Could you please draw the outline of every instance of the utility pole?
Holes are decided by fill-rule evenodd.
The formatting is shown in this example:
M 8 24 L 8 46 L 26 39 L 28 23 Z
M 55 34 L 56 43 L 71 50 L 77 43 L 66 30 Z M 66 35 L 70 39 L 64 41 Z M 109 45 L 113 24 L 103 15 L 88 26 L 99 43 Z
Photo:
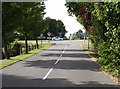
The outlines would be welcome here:
M 86 35 L 86 31 L 84 34 L 84 43 L 85 41 Z
M 71 35 L 72 35 L 71 33 L 69 38 L 71 41 Z
M 88 50 L 89 48 L 89 31 L 88 33 Z

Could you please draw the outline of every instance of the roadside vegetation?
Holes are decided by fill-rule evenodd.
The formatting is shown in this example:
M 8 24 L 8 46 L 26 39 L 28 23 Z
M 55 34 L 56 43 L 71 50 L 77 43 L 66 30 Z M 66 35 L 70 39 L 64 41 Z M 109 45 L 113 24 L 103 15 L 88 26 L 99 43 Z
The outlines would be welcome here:
M 83 50 L 85 51 L 91 56 L 95 58 L 96 58 L 96 62 L 99 57 L 97 53 L 95 52 L 93 44 L 90 42 L 89 43 L 89 50 L 88 47 L 88 41 L 86 40 L 81 42 Z
M 3 63 L 4 66 L 9 65 L 16 62 L 20 60 L 22 60 L 38 52 L 37 50 L 41 50 L 42 45 L 40 45 L 39 41 L 40 39 L 42 44 L 43 37 L 46 40 L 48 36 L 47 32 L 48 34 L 49 32 L 51 36 L 56 36 L 65 37 L 65 33 L 67 32 L 63 23 L 61 20 L 57 20 L 49 18 L 50 17 L 44 18 L 45 12 L 45 6 L 44 2 L 3 2 L 2 5 L 2 60 L 4 64 Z M 120 65 L 119 67 L 120 59 L 120 7 L 120 2 L 116 1 L 117 2 L 93 2 L 89 3 L 85 2 L 66 2 L 66 6 L 68 9 L 68 11 L 71 16 L 74 15 L 77 17 L 77 21 L 81 24 L 83 25 L 86 30 L 87 34 L 91 40 L 91 41 L 93 45 L 94 52 L 98 55 L 98 60 L 97 60 L 102 66 L 101 68 L 106 71 L 108 71 L 114 76 L 119 78 L 120 76 Z M 35 40 L 35 44 L 27 42 L 29 41 L 27 40 Z M 24 45 L 23 43 L 19 43 L 19 40 L 24 40 Z M 82 32 L 80 30 L 77 34 L 76 32 L 77 35 Z M 18 56 L 24 55 L 21 57 Z M 18 57 L 18 58 L 14 58 L 14 57 Z
M 67 32 L 63 23 L 61 20 L 52 19 L 48 17 L 45 18 L 44 15 L 46 14 L 44 10 L 45 10 L 45 6 L 44 1 L 42 2 L 2 2 L 2 60 L 9 59 L 7 60 L 11 59 L 11 57 L 17 56 L 21 54 L 29 54 L 29 52 L 35 49 L 39 49 L 41 47 L 40 43 L 41 44 L 45 42 L 45 40 L 50 40 L 52 38 L 50 37 L 56 36 L 65 37 L 65 33 Z M 34 40 L 34 42 L 31 41 Z M 51 41 L 47 41 L 49 42 Z M 48 34 L 49 32 L 49 35 Z M 49 36 L 49 39 L 48 38 Z
M 9 58 L 11 59 L 4 60 L 0 60 L 0 68 L 3 68 L 13 64 L 20 61 L 25 60 L 25 59 L 34 55 L 42 51 L 43 50 L 47 49 L 48 48 L 53 44 L 49 43 L 51 44 L 47 43 L 43 43 L 40 47 L 41 48 L 32 50 L 27 54 L 24 53 L 20 55 L 12 57 Z
M 114 1 L 116 2 L 66 2 L 66 6 L 68 9 L 68 11 L 71 16 L 74 15 L 77 17 L 77 21 L 85 27 L 87 33 L 91 40 L 92 44 L 93 44 L 95 53 L 97 54 L 99 58 L 97 60 L 102 66 L 101 68 L 106 71 L 110 73 L 113 76 L 120 78 L 120 65 L 119 67 L 120 59 L 120 23 L 119 25 L 120 19 L 120 2 L 118 1 Z
M 0 68 L 3 68 L 13 64 L 17 62 L 25 59 L 43 50 L 48 48 L 52 45 L 50 41 L 51 40 L 47 38 L 49 37 L 50 38 L 54 36 L 66 37 L 65 36 L 66 32 L 67 32 L 63 23 L 61 20 L 51 19 L 50 17 L 46 17 L 45 19 L 44 15 L 46 14 L 44 10 L 45 10 L 45 6 L 44 1 L 42 2 L 2 2 L 2 50 L 1 48 L 2 54 L 2 59 L 0 59 Z M 49 32 L 49 36 L 48 34 Z

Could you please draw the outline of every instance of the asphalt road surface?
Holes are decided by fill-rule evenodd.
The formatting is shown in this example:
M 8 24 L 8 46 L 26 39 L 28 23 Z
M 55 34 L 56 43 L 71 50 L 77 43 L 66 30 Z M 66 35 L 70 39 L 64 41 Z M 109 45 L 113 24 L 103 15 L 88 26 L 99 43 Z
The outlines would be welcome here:
M 90 59 L 89 55 L 85 52 L 82 49 L 82 47 L 80 43 L 82 41 L 56 41 L 56 45 L 54 45 L 48 49 L 41 52 L 25 60 L 12 65 L 6 68 L 2 69 L 2 83 L 3 87 L 85 87 L 113 87 L 117 86 L 117 84 L 113 82 L 111 78 L 103 73 L 103 72 L 99 70 L 99 65 Z

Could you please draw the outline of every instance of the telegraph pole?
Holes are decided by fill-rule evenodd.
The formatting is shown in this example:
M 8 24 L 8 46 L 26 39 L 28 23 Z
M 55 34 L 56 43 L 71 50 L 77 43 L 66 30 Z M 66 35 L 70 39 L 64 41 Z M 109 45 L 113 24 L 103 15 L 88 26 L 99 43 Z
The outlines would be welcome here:
M 89 31 L 88 34 L 88 50 L 90 48 L 89 45 Z

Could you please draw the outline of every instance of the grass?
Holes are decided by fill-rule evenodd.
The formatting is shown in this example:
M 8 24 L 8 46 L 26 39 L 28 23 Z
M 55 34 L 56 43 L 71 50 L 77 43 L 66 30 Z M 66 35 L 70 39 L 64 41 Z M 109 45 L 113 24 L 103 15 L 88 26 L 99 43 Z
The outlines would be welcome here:
M 0 60 L 0 68 L 4 68 L 15 63 L 26 59 L 27 58 L 32 56 L 42 51 L 43 50 L 44 50 L 50 47 L 52 44 L 49 44 L 45 43 L 38 49 L 36 49 L 31 51 L 27 54 L 22 54 L 14 57 L 10 57 L 10 59 L 9 60 L 3 59 L 5 60 Z
M 30 44 L 36 44 L 36 41 L 34 40 L 28 40 L 27 43 Z M 25 41 L 23 40 L 19 40 L 18 43 L 25 43 Z M 42 43 L 48 43 L 48 40 L 42 40 Z M 38 43 L 41 44 L 41 40 L 38 40 Z
M 83 49 L 84 50 L 88 50 L 88 41 L 86 40 L 81 42 Z M 89 42 L 89 47 L 92 48 L 93 48 L 93 46 L 91 42 Z

